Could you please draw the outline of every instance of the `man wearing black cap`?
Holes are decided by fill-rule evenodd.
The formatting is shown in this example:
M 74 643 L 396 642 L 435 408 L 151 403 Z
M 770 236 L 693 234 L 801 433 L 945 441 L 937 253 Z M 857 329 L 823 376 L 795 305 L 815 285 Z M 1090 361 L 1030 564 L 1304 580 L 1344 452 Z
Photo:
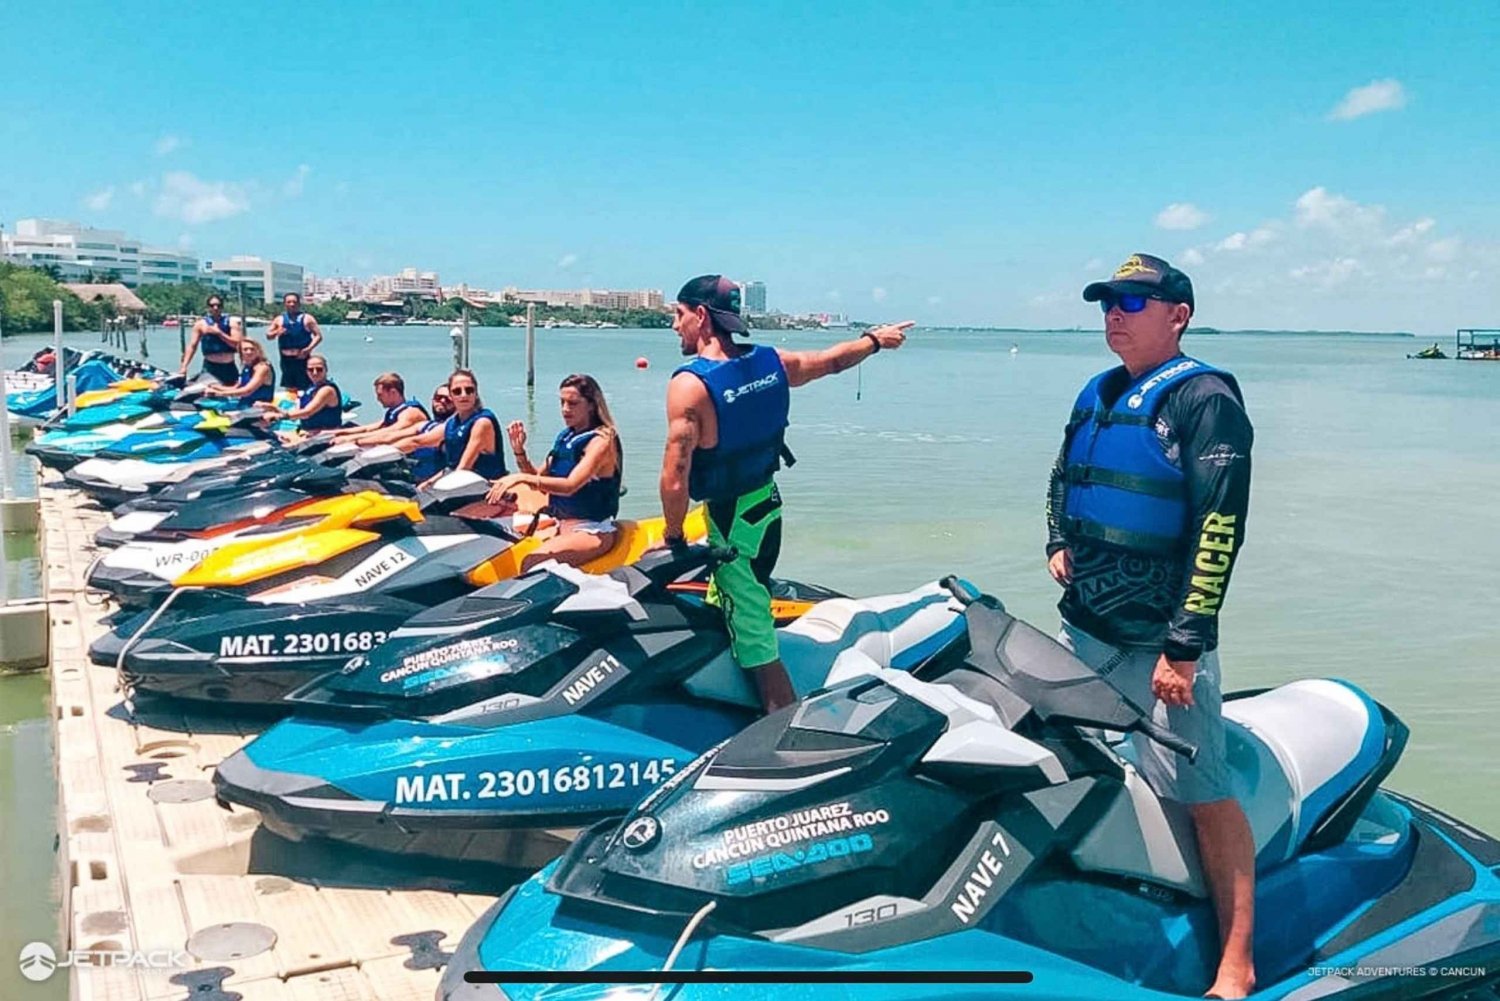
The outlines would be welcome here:
M 1106 281 L 1089 284 L 1082 297 L 1104 310 L 1106 341 L 1124 364 L 1093 377 L 1076 401 L 1050 481 L 1047 510 L 1049 571 L 1066 590 L 1058 606 L 1064 619 L 1060 640 L 1142 708 L 1199 749 L 1196 763 L 1135 734 L 1140 772 L 1160 797 L 1186 805 L 1195 823 L 1199 852 L 1219 920 L 1222 956 L 1210 997 L 1244 998 L 1253 988 L 1252 938 L 1255 848 L 1248 822 L 1228 784 L 1217 650 L 1217 621 L 1235 558 L 1243 545 L 1249 494 L 1253 432 L 1234 376 L 1183 354 L 1179 343 L 1195 308 L 1189 276 L 1158 257 L 1136 253 Z
M 673 326 L 680 336 L 682 353 L 694 360 L 676 370 L 669 384 L 667 403 L 669 430 L 660 483 L 667 544 L 682 544 L 684 522 L 691 498 L 707 502 L 710 545 L 735 547 L 739 557 L 715 569 L 709 597 L 723 608 L 736 663 L 750 672 L 767 713 L 796 701 L 797 695 L 779 655 L 768 583 L 779 552 L 781 537 L 781 501 L 773 477 L 783 458 L 793 462 L 783 440 L 789 413 L 790 389 L 855 366 L 876 352 L 902 346 L 910 321 L 872 328 L 858 337 L 819 351 L 795 352 L 735 343 L 732 335 L 749 333 L 741 314 L 739 285 L 720 275 L 705 275 L 691 280 L 678 292 Z

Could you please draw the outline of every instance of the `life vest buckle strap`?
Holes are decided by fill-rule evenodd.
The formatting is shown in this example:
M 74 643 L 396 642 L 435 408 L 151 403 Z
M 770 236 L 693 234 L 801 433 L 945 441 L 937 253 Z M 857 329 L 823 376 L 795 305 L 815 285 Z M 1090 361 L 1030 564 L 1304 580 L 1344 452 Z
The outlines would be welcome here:
M 1164 499 L 1181 499 L 1181 488 L 1177 483 L 1087 464 L 1076 464 L 1065 467 L 1064 478 L 1069 486 L 1093 485 L 1113 488 Z
M 1183 547 L 1180 540 L 1162 536 L 1104 525 L 1089 519 L 1073 516 L 1065 516 L 1060 521 L 1060 527 L 1065 538 L 1070 541 L 1081 539 L 1134 552 L 1164 557 L 1174 557 L 1180 555 Z

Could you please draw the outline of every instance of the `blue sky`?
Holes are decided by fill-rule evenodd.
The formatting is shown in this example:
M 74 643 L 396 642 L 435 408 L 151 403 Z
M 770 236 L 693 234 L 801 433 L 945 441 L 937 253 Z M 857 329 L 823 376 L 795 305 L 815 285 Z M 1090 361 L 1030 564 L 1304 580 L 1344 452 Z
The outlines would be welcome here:
M 772 307 L 946 323 L 1092 327 L 1099 316 L 1077 293 L 1137 249 L 1168 256 L 1196 279 L 1202 324 L 1331 329 L 1406 329 L 1437 336 L 1459 325 L 1500 325 L 1500 80 L 1500 7 L 1493 3 L 1267 2 L 1252 4 L 474 4 L 438 11 L 374 0 L 356 5 L 261 3 L 223 10 L 198 5 L 20 4 L 8 9 L 0 42 L 0 221 L 46 215 L 123 229 L 153 244 L 189 246 L 203 258 L 255 252 L 325 273 L 367 275 L 413 265 L 482 287 L 675 287 L 706 270 L 766 281 Z

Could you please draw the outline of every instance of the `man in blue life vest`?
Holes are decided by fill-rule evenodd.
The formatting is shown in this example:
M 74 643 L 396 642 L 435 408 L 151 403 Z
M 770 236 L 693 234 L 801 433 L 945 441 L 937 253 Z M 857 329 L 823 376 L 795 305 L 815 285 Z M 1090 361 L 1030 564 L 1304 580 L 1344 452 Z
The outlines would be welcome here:
M 406 397 L 403 377 L 397 372 L 385 372 L 375 378 L 373 385 L 377 402 L 385 409 L 378 420 L 365 424 L 341 429 L 333 433 L 336 440 L 355 439 L 358 445 L 373 445 L 396 441 L 408 436 L 430 419 L 420 400 Z
M 307 371 L 308 359 L 313 355 L 323 338 L 320 327 L 314 318 L 300 310 L 300 294 L 290 291 L 283 298 L 284 312 L 273 319 L 266 335 L 268 339 L 279 342 L 280 353 L 281 387 L 301 391 L 306 389 L 312 384 Z
M 185 375 L 195 353 L 201 346 L 203 357 L 203 371 L 223 385 L 234 385 L 240 376 L 237 355 L 242 337 L 231 325 L 229 318 L 223 312 L 223 298 L 215 292 L 207 298 L 207 313 L 196 321 L 182 359 L 179 373 Z
M 1063 588 L 1061 641 L 1146 712 L 1199 749 L 1195 763 L 1136 734 L 1134 738 L 1141 773 L 1160 797 L 1185 804 L 1193 820 L 1203 868 L 1219 920 L 1222 955 L 1209 996 L 1240 999 L 1253 990 L 1254 841 L 1245 814 L 1229 790 L 1221 700 L 1217 624 L 1231 571 L 1244 542 L 1250 483 L 1253 431 L 1234 377 L 1182 353 L 1180 342 L 1195 309 L 1189 277 L 1160 258 L 1137 253 L 1124 262 L 1109 280 L 1088 284 L 1082 297 L 1104 311 L 1106 342 L 1124 364 L 1094 377 L 1077 398 L 1051 478 L 1047 507 L 1049 572 Z
M 789 351 L 734 343 L 733 335 L 749 333 L 741 314 L 740 286 L 720 275 L 706 275 L 690 280 L 676 296 L 674 325 L 684 355 L 694 359 L 675 371 L 667 389 L 668 435 L 660 482 L 667 545 L 681 545 L 690 498 L 707 503 L 710 545 L 735 547 L 739 557 L 715 569 L 709 598 L 723 609 L 735 661 L 750 672 L 767 713 L 793 703 L 797 697 L 779 653 L 768 585 L 781 544 L 781 500 L 773 478 L 784 457 L 792 462 L 783 440 L 788 421 L 791 389 L 853 367 L 880 350 L 900 348 L 911 321 L 871 328 L 858 337 L 818 351 Z

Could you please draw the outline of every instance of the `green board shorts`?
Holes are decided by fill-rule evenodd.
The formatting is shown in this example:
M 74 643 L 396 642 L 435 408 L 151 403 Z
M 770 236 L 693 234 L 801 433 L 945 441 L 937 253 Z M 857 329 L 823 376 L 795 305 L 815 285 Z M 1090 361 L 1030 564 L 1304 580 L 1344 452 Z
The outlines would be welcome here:
M 707 504 L 709 545 L 735 547 L 739 555 L 734 561 L 717 567 L 713 573 L 706 601 L 723 609 L 734 659 L 743 669 L 757 668 L 780 659 L 769 584 L 781 545 L 781 499 L 774 481 L 731 500 L 710 500 Z

